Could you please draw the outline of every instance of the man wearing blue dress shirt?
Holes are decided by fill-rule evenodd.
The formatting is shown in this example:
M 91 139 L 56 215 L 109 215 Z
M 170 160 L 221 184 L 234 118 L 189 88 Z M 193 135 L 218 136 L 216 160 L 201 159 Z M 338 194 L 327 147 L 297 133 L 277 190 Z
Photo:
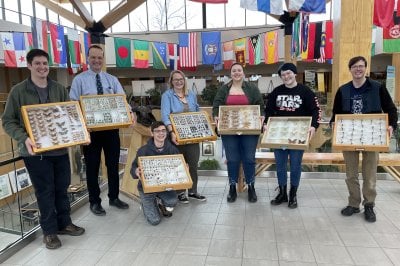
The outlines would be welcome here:
M 112 129 L 114 130 L 94 131 L 90 132 L 91 141 L 90 145 L 83 146 L 83 151 L 85 159 L 87 184 L 89 195 L 90 209 L 95 215 L 102 216 L 106 213 L 101 204 L 100 191 L 98 180 L 102 148 L 104 150 L 105 162 L 107 168 L 109 205 L 114 206 L 120 209 L 128 209 L 129 205 L 118 198 L 119 192 L 119 178 L 118 167 L 120 151 L 119 129 Z M 88 51 L 88 58 L 90 69 L 76 76 L 73 80 L 70 92 L 70 98 L 73 100 L 79 100 L 81 95 L 112 94 L 125 94 L 124 90 L 116 77 L 102 71 L 104 60 L 104 51 L 99 45 L 92 45 Z

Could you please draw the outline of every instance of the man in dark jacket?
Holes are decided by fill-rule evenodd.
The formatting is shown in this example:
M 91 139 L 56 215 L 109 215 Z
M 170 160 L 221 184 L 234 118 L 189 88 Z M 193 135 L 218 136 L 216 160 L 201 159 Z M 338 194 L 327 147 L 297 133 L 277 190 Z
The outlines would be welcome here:
M 167 191 L 152 193 L 144 193 L 140 179 L 138 185 L 138 190 L 140 195 L 143 212 L 148 222 L 153 225 L 156 225 L 160 223 L 161 219 L 160 210 L 162 215 L 168 217 L 172 216 L 172 207 L 176 206 L 177 202 L 177 196 L 175 191 Z M 179 154 L 178 150 L 167 138 L 167 129 L 164 123 L 158 120 L 151 125 L 151 130 L 153 138 L 150 139 L 147 144 L 143 146 L 138 150 L 137 155 L 132 164 L 132 167 L 130 172 L 132 177 L 136 179 L 140 176 L 141 170 L 138 164 L 138 157 L 143 156 L 169 155 L 174 154 Z
M 366 77 L 367 60 L 362 56 L 358 56 L 350 59 L 348 66 L 353 79 L 339 88 L 335 96 L 332 114 L 331 123 L 334 122 L 336 114 L 357 114 L 388 113 L 389 123 L 388 131 L 390 137 L 397 126 L 397 110 L 386 87 L 377 82 Z M 376 222 L 376 216 L 373 210 L 376 196 L 376 176 L 379 153 L 372 151 L 362 151 L 362 166 L 363 186 L 362 188 L 365 219 L 369 222 Z M 341 210 L 341 214 L 345 216 L 350 216 L 360 212 L 359 206 L 361 202 L 361 197 L 360 186 L 358 178 L 359 151 L 342 151 L 346 165 L 346 183 L 349 191 L 348 206 Z

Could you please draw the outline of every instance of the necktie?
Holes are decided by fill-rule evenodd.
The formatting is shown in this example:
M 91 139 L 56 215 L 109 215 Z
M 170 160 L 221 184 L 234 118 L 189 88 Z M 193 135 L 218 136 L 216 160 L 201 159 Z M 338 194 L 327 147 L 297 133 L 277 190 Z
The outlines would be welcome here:
M 104 93 L 103 91 L 103 87 L 101 82 L 100 75 L 98 74 L 96 74 L 96 79 L 97 93 L 98 95 L 102 95 Z

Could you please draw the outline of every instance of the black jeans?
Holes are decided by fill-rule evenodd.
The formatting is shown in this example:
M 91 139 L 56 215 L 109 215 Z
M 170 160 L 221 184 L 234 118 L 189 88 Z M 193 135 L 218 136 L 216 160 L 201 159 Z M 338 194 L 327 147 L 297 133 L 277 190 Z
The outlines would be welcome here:
M 72 222 L 70 216 L 70 204 L 67 192 L 68 187 L 71 181 L 70 163 L 68 154 L 57 156 L 40 156 L 24 157 L 23 159 L 30 176 L 35 192 L 40 213 L 40 224 L 44 235 L 56 234 L 58 230 L 63 229 Z
M 189 193 L 197 193 L 198 175 L 197 171 L 198 169 L 198 165 L 200 153 L 200 147 L 198 143 L 194 143 L 196 144 L 177 145 L 178 150 L 183 154 L 185 160 L 189 167 L 189 172 L 191 176 L 193 183 L 193 185 L 191 189 L 189 189 Z M 178 194 L 184 191 L 184 190 L 180 191 L 177 191 Z
M 120 145 L 119 130 L 94 131 L 90 133 L 91 141 L 90 145 L 84 146 L 83 149 L 86 166 L 86 172 L 87 184 L 89 195 L 89 200 L 90 204 L 101 204 L 99 183 L 98 182 L 100 162 L 101 160 L 101 151 L 104 150 L 105 162 L 107 168 L 108 184 L 108 196 L 111 201 L 119 197 L 119 175 L 118 170 L 120 150 Z

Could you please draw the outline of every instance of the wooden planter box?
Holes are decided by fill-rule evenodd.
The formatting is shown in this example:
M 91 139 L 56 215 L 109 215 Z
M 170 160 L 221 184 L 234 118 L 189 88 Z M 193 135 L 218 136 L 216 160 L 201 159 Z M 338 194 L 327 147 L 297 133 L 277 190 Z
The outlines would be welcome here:
M 260 107 L 259 105 L 234 105 L 230 106 L 219 106 L 218 133 L 222 135 L 259 135 L 261 132 Z
M 145 193 L 159 192 L 173 190 L 178 190 L 191 188 L 193 184 L 191 178 L 187 165 L 182 154 L 175 155 L 149 156 L 138 157 L 138 165 L 142 170 L 140 178 Z
M 343 114 L 335 116 L 335 123 L 332 142 L 332 148 L 336 150 L 347 151 L 372 151 L 389 152 L 389 134 L 387 130 L 388 126 L 388 114 Z
M 126 100 L 126 96 L 123 94 L 107 94 L 103 95 L 95 95 L 81 96 L 80 101 L 87 128 L 94 131 L 107 130 L 119 128 L 128 127 L 132 124 L 132 117 L 130 111 L 131 110 Z
M 62 102 L 43 104 L 21 106 L 22 116 L 29 136 L 36 146 L 33 150 L 36 152 L 42 152 L 87 143 L 89 142 L 89 137 L 79 105 L 78 101 L 71 101 L 67 102 Z
M 309 145 L 309 134 L 308 132 L 311 125 L 312 117 L 302 117 L 271 117 L 268 119 L 267 126 L 266 130 L 263 135 L 260 143 L 261 147 L 284 149 L 293 149 L 306 150 Z
M 173 130 L 177 138 L 178 144 L 182 144 L 197 143 L 205 141 L 213 141 L 217 139 L 217 137 L 212 127 L 208 116 L 206 112 L 189 112 L 185 113 L 174 113 L 170 114 L 170 118 Z

